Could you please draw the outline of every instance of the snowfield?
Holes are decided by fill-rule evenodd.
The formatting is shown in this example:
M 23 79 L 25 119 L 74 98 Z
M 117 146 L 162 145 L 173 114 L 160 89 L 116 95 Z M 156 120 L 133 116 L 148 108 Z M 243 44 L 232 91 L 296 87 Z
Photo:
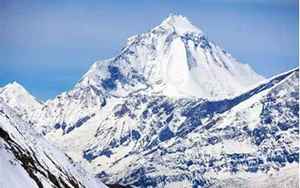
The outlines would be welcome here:
M 28 124 L 19 118 L 15 111 L 3 103 L 1 98 L 0 105 L 0 176 L 0 187 L 2 188 L 47 187 L 89 187 L 93 188 L 106 187 L 100 181 L 89 175 L 86 171 L 81 168 L 68 157 L 51 144 L 41 135 L 35 132 L 31 125 Z
M 1 130 L 0 155 L 1 162 L 0 181 L 4 187 L 33 187 L 37 185 L 37 178 L 44 186 L 55 186 L 58 182 L 61 187 L 98 187 L 104 186 L 101 182 L 133 187 L 220 187 L 275 188 L 283 187 L 290 188 L 299 186 L 299 69 L 297 68 L 268 79 L 264 78 L 253 71 L 249 65 L 240 63 L 224 50 L 209 40 L 202 31 L 181 15 L 170 15 L 166 20 L 148 32 L 130 37 L 126 45 L 117 56 L 110 59 L 96 62 L 71 90 L 65 92 L 43 103 L 34 98 L 20 84 L 12 83 L 0 89 L 0 126 Z M 24 164 L 23 155 L 19 155 L 19 149 L 26 151 L 26 155 L 38 170 L 34 172 Z M 17 175 L 23 182 L 5 181 L 5 179 L 16 179 Z

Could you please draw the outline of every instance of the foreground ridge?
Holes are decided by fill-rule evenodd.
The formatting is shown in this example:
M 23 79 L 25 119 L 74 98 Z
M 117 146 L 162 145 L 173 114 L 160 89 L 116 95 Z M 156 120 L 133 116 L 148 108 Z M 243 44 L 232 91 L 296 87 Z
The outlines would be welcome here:
M 102 183 L 91 176 L 89 177 L 85 171 L 79 167 L 69 158 L 49 143 L 40 135 L 36 133 L 30 125 L 21 120 L 15 112 L 3 103 L 3 99 L 0 97 L 0 141 L 1 175 L 0 184 L 2 188 L 15 187 L 15 188 L 22 187 L 64 187 L 68 188 L 77 187 L 105 187 Z

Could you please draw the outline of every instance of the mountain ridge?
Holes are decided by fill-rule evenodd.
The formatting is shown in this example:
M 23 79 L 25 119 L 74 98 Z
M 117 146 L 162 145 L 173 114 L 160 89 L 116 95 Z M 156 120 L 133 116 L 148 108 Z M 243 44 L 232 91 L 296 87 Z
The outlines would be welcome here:
M 15 112 L 3 102 L 2 98 L 0 98 L 0 140 L 1 176 L 0 183 L 1 187 L 43 187 L 48 186 L 72 188 L 73 187 L 106 187 L 99 181 L 93 178 L 82 169 L 69 158 L 55 147 L 46 141 L 43 136 L 35 132 L 32 126 L 21 120 Z
M 96 87 L 103 88 L 105 92 L 114 95 L 125 96 L 133 90 L 144 89 L 152 94 L 159 93 L 176 97 L 194 96 L 199 98 L 226 98 L 228 95 L 238 91 L 238 87 L 255 83 L 263 78 L 255 73 L 248 65 L 240 64 L 221 48 L 208 41 L 201 31 L 191 24 L 185 17 L 176 15 L 169 17 L 160 24 L 148 32 L 130 37 L 128 42 L 119 55 L 114 58 L 95 63 L 79 82 L 76 86 L 92 84 Z M 182 27 L 180 25 L 192 27 L 193 29 L 186 29 L 178 33 L 175 31 Z M 225 78 L 231 81 L 227 83 L 222 83 Z M 238 75 L 240 78 L 235 77 L 234 74 Z M 176 28 L 172 25 L 179 25 Z M 196 78 L 203 75 L 203 78 Z M 225 88 L 222 84 L 226 85 Z
M 0 89 L 0 98 L 8 105 L 16 111 L 18 115 L 22 116 L 24 117 L 22 118 L 27 120 L 32 118 L 33 114 L 43 106 L 43 102 L 42 102 L 33 96 L 20 84 L 15 81 L 8 84 L 1 88 Z
M 185 17 L 178 15 L 171 15 L 158 26 L 147 32 L 129 38 L 128 43 L 116 57 L 94 63 L 88 71 L 73 88 L 46 102 L 34 112 L 29 109 L 25 110 L 30 116 L 21 116 L 50 141 L 93 174 L 107 184 L 116 184 L 137 187 L 224 187 L 228 186 L 237 187 L 244 185 L 251 188 L 252 179 L 261 179 L 257 183 L 265 187 L 272 186 L 271 173 L 283 179 L 283 172 L 287 173 L 287 180 L 278 183 L 279 187 L 285 185 L 295 186 L 299 184 L 296 168 L 299 163 L 299 126 L 299 67 L 265 80 L 253 71 L 249 66 L 238 62 L 229 54 L 206 38 L 202 31 L 191 24 Z

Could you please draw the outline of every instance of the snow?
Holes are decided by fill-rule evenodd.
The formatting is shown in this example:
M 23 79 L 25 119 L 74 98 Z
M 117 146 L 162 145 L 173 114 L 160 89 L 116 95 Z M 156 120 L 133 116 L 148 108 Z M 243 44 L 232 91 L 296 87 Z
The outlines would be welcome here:
M 178 38 L 179 39 L 175 39 L 171 46 L 170 59 L 169 57 L 168 62 L 165 62 L 166 64 L 165 72 L 161 73 L 167 78 L 165 78 L 166 82 L 166 88 L 164 94 L 165 95 L 172 96 L 181 95 L 181 91 L 178 91 L 177 88 L 181 88 L 185 85 L 188 80 L 187 81 L 189 72 L 187 64 L 186 64 L 182 62 L 186 62 L 186 54 L 184 45 L 180 39 Z
M 102 183 L 97 180 L 80 167 L 72 162 L 67 156 L 46 140 L 41 135 L 36 132 L 30 124 L 28 124 L 18 117 L 18 115 L 4 103 L 2 98 L 0 98 L 0 126 L 1 130 L 0 145 L 0 152 L 1 163 L 0 174 L 4 174 L 0 178 L 0 182 L 4 184 L 4 188 L 13 187 L 37 187 L 37 183 L 29 174 L 28 165 L 33 165 L 31 173 L 33 173 L 38 180 L 46 187 L 51 187 L 56 183 L 52 179 L 44 174 L 51 174 L 56 178 L 60 180 L 69 186 L 72 184 L 71 180 L 73 179 L 73 183 L 86 186 L 91 188 L 96 187 L 105 187 Z M 9 137 L 4 135 L 3 130 Z M 9 178 L 14 181 L 8 182 Z
M 228 176 L 221 176 L 222 180 L 218 184 L 217 186 L 211 186 L 214 188 L 221 186 L 221 187 L 228 188 L 237 188 L 243 186 L 241 187 L 250 188 L 255 188 L 259 187 L 264 188 L 286 188 L 299 187 L 299 174 L 298 169 L 299 171 L 299 166 L 297 165 L 290 165 L 292 166 L 284 167 L 278 171 L 271 172 L 267 175 L 259 173 L 255 174 L 252 174 L 246 173 L 242 175 L 236 177 L 231 174 L 228 174 Z
M 263 104 L 258 102 L 258 103 L 253 104 L 254 101 L 259 101 L 257 100 L 252 100 L 252 99 L 240 104 L 232 109 L 225 114 L 226 118 L 225 118 L 221 120 L 223 121 L 219 122 L 218 127 L 220 128 L 224 127 L 233 123 L 233 120 L 235 123 L 240 122 L 247 122 L 248 127 L 252 129 L 253 129 L 259 125 L 260 121 L 260 115 L 261 113 L 263 108 Z
M 22 117 L 27 120 L 31 119 L 33 114 L 42 107 L 43 104 L 30 94 L 23 86 L 16 82 L 13 82 L 8 84 L 4 87 L 0 89 L 0 96 L 4 101 L 7 104 L 15 110 L 20 116 L 24 116 Z
M 21 166 L 14 158 L 11 153 L 8 153 L 8 152 L 3 149 L 5 148 L 0 147 L 0 187 L 3 188 L 22 188 L 26 187 L 31 188 L 36 188 L 38 187 L 33 180 L 29 177 L 27 173 Z M 0 146 L 2 145 L 0 141 Z
M 70 166 L 64 159 L 61 152 L 49 146 L 48 140 L 94 175 L 105 173 L 101 179 L 107 183 L 121 183 L 130 185 L 139 181 L 161 187 L 192 187 L 194 180 L 205 180 L 205 185 L 221 185 L 230 183 L 234 185 L 253 184 L 253 179 L 258 178 L 261 183 L 268 182 L 265 186 L 272 185 L 267 169 L 280 169 L 286 170 L 281 165 L 285 165 L 286 169 L 293 168 L 296 162 L 268 161 L 267 157 L 284 151 L 292 155 L 297 151 L 299 136 L 295 134 L 299 130 L 293 125 L 299 121 L 293 105 L 299 102 L 296 96 L 299 88 L 299 74 L 297 69 L 266 80 L 252 70 L 250 66 L 239 62 L 221 48 L 207 39 L 203 32 L 181 15 L 171 15 L 158 26 L 147 32 L 129 38 L 127 44 L 117 56 L 110 59 L 94 63 L 88 71 L 73 88 L 42 104 L 40 103 L 19 85 L 15 83 L 3 88 L 15 88 L 13 89 L 0 89 L 0 95 L 8 105 L 21 114 L 21 118 L 32 124 L 29 129 L 27 123 L 20 129 L 29 141 L 25 142 L 19 134 L 14 132 L 17 141 L 36 148 L 38 154 L 45 150 L 60 161 L 64 161 L 62 165 L 76 175 L 79 180 L 85 181 L 84 177 Z M 281 131 L 280 123 L 294 126 Z M 277 129 L 275 133 L 265 132 L 261 128 L 269 130 L 270 126 Z M 161 132 L 168 130 L 166 138 L 161 139 Z M 140 136 L 137 140 L 132 137 L 133 130 Z M 287 170 L 291 176 L 297 175 L 294 170 Z M 259 159 L 263 160 L 262 165 L 252 162 Z M 266 117 L 271 118 L 272 122 L 263 123 Z M 49 166 L 42 153 L 39 157 Z M 96 182 L 87 173 L 87 177 L 92 179 L 91 184 Z M 277 177 L 286 177 L 280 172 Z M 21 100 L 27 101 L 23 107 Z M 44 135 L 47 140 L 39 139 Z M 234 175 L 231 170 L 238 170 Z M 40 134 L 36 133 L 32 128 L 36 129 Z M 257 134 L 252 130 L 259 130 Z M 297 183 L 292 179 L 290 183 Z
M 165 19 L 158 27 L 162 28 L 167 30 L 172 29 L 179 35 L 183 35 L 183 34 L 191 32 L 195 32 L 201 34 L 202 34 L 202 31 L 196 27 L 185 17 L 181 15 L 174 14 L 170 14 L 170 16 Z M 156 29 L 155 27 L 154 30 Z
M 232 154 L 239 152 L 242 153 L 252 153 L 256 152 L 257 148 L 254 146 L 248 141 L 243 141 L 227 140 L 225 141 L 214 145 L 210 145 L 202 147 L 201 148 L 201 153 L 206 154 L 216 155 L 220 155 L 221 153 Z
M 148 32 L 128 38 L 128 42 L 119 55 L 113 58 L 103 61 L 96 62 L 84 76 L 76 86 L 81 87 L 88 85 L 93 85 L 99 88 L 104 93 L 113 96 L 125 97 L 138 91 L 143 90 L 148 93 L 178 98 L 187 97 L 193 97 L 217 100 L 228 98 L 241 93 L 244 89 L 249 87 L 264 79 L 264 78 L 253 71 L 249 65 L 239 63 L 226 52 L 212 42 L 208 41 L 205 35 L 184 17 L 180 15 L 171 15 L 158 26 Z M 107 71 L 109 66 L 115 66 L 119 68 L 122 78 L 114 81 L 117 87 L 112 90 L 102 89 L 101 82 L 110 78 L 109 72 Z M 144 79 L 137 80 L 129 78 L 142 76 Z

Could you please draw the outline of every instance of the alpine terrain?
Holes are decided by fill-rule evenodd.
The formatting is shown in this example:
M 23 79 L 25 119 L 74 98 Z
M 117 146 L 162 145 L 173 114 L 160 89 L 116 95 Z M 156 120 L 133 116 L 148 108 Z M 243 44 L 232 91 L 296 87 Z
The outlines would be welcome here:
M 23 121 L 18 114 L 4 103 L 0 97 L 0 157 L 1 161 L 0 180 L 0 188 L 21 187 L 29 188 L 34 187 L 63 187 L 67 188 L 84 187 L 106 187 L 98 180 L 90 175 L 77 165 L 66 155 L 59 151 L 56 147 L 52 145 L 41 135 L 34 131 L 34 128 L 30 125 Z
M 227 52 L 209 40 L 203 32 L 181 15 L 171 15 L 159 25 L 147 32 L 129 38 L 127 44 L 116 57 L 94 63 L 88 71 L 73 88 L 46 102 L 41 102 L 29 94 L 20 84 L 12 83 L 0 89 L 0 113 L 1 157 L 5 168 L 1 168 L 0 186 L 4 179 L 20 176 L 24 177 L 24 185 L 50 185 L 56 187 L 99 187 L 101 181 L 108 185 L 135 187 L 231 187 L 273 187 L 299 187 L 298 171 L 299 159 L 299 69 L 297 68 L 267 79 L 254 72 L 249 65 L 240 63 Z M 61 151 L 52 146 L 49 142 L 58 147 Z M 83 171 L 79 166 L 85 167 Z

